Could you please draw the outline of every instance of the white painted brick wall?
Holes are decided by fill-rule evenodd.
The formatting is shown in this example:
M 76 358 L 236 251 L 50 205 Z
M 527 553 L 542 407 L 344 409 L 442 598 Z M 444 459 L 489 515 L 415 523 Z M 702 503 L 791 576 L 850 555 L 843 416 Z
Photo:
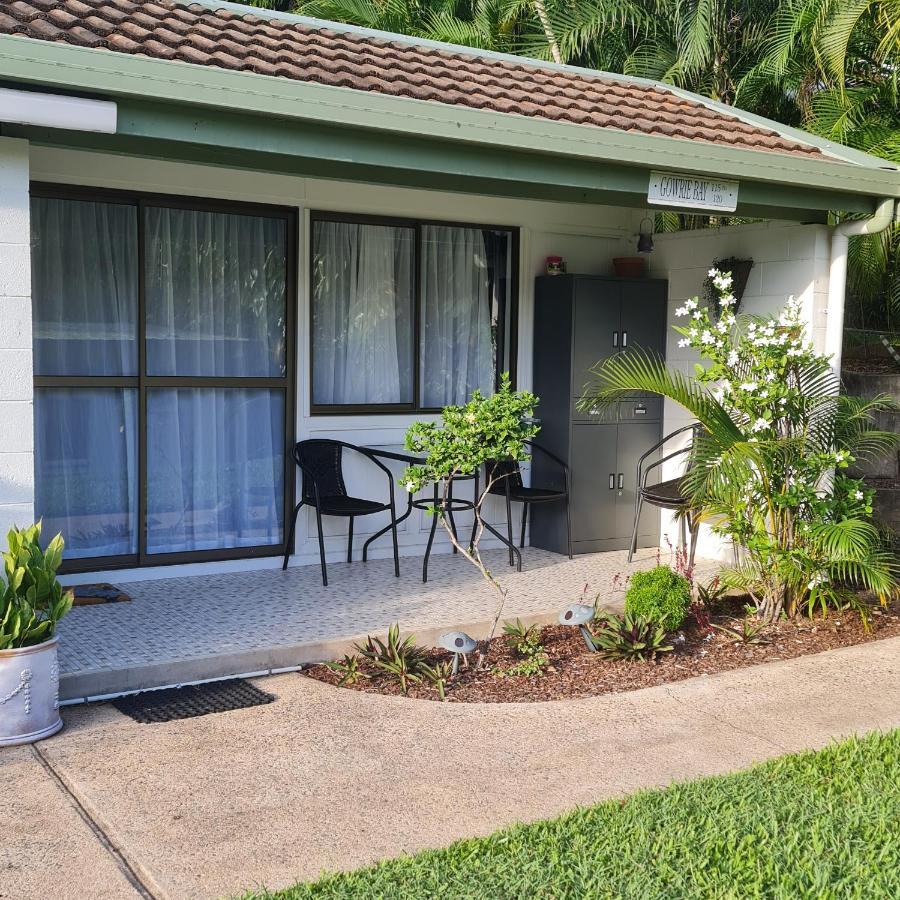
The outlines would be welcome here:
M 669 280 L 667 356 L 669 364 L 690 375 L 699 356 L 692 350 L 678 348 L 679 335 L 671 327 L 677 323 L 674 312 L 688 297 L 703 296 L 703 282 L 714 259 L 726 257 L 752 258 L 754 262 L 741 305 L 742 312 L 764 315 L 779 310 L 791 294 L 802 299 L 810 336 L 818 350 L 824 349 L 825 319 L 827 305 L 830 235 L 826 226 L 768 222 L 720 229 L 657 235 L 651 261 L 651 273 Z M 702 532 L 698 553 L 711 558 L 730 559 L 730 547 L 724 546 L 704 528 Z M 669 433 L 691 422 L 691 417 L 677 404 L 666 401 L 664 433 Z M 678 530 L 670 513 L 662 511 L 662 533 L 675 544 Z M 675 477 L 680 471 L 674 462 L 664 468 L 663 478 Z
M 23 140 L 0 138 L 0 458 L 0 538 L 13 523 L 20 526 L 31 523 L 34 516 L 33 369 L 32 364 L 29 188 L 29 144 Z

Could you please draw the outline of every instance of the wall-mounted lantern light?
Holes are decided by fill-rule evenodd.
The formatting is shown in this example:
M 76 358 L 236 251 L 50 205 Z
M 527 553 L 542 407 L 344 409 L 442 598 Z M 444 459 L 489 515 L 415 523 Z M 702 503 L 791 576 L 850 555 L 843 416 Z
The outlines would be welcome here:
M 637 249 L 638 253 L 650 253 L 654 249 L 653 238 L 653 220 L 649 215 L 640 222 Z M 644 223 L 649 223 L 647 231 L 644 228 Z

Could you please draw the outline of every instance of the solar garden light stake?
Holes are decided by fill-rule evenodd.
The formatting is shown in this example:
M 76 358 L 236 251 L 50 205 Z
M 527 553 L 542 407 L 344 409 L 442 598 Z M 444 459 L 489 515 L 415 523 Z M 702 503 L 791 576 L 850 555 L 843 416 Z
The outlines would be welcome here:
M 442 634 L 438 640 L 438 645 L 443 649 L 450 651 L 453 655 L 452 671 L 451 674 L 454 678 L 458 673 L 459 669 L 459 659 L 461 655 L 465 660 L 465 657 L 476 649 L 478 643 L 466 633 L 459 631 L 455 631 Z
M 597 649 L 594 643 L 591 633 L 586 624 L 593 620 L 595 613 L 594 606 L 576 603 L 569 606 L 561 612 L 558 619 L 561 624 L 579 627 L 588 650 L 595 653 Z

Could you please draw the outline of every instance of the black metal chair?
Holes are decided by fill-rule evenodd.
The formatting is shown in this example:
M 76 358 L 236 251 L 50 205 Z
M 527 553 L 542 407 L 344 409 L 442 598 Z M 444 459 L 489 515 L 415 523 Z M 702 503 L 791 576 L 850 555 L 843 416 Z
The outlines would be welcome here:
M 538 503 L 564 502 L 566 510 L 567 540 L 568 556 L 572 560 L 572 551 L 569 476 L 568 466 L 562 459 L 535 443 L 527 442 L 528 448 L 543 455 L 560 468 L 564 487 L 560 488 L 525 486 L 522 479 L 520 464 L 515 460 L 491 460 L 485 465 L 486 477 L 497 479 L 489 489 L 490 494 L 505 497 L 506 503 L 508 539 L 510 547 L 509 556 L 511 566 L 515 564 L 512 528 L 512 502 L 519 502 L 523 504 L 521 524 L 520 547 L 524 547 L 529 505 Z M 518 570 L 521 571 L 521 555 L 517 554 Z
M 680 534 L 680 546 L 686 547 L 686 522 L 690 529 L 689 565 L 693 565 L 700 522 L 699 512 L 692 509 L 688 492 L 685 486 L 684 474 L 675 478 L 653 484 L 647 484 L 651 472 L 668 461 L 683 456 L 687 456 L 687 469 L 691 468 L 694 443 L 703 426 L 696 423 L 678 429 L 665 436 L 642 455 L 637 464 L 635 515 L 628 557 L 629 564 L 637 548 L 637 540 L 640 516 L 644 503 L 676 511 L 678 515 Z M 688 431 L 692 432 L 692 438 L 686 445 L 645 465 L 646 460 L 676 437 Z
M 304 504 L 313 507 L 316 512 L 321 567 L 323 584 L 328 585 L 322 524 L 322 515 L 349 517 L 347 562 L 352 561 L 353 518 L 386 511 L 390 511 L 395 573 L 399 577 L 399 558 L 394 489 L 394 477 L 389 469 L 368 450 L 346 442 L 329 439 L 308 439 L 295 444 L 291 454 L 302 474 L 302 499 L 294 509 L 283 562 L 283 571 L 287 567 L 299 512 Z M 389 502 L 387 503 L 349 496 L 344 482 L 342 466 L 344 448 L 360 453 L 385 473 L 389 488 Z

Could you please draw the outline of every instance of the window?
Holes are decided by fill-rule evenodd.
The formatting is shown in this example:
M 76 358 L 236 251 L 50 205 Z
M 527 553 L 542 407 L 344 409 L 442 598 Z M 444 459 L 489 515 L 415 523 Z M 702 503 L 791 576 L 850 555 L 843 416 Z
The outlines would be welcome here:
M 284 545 L 284 510 L 290 501 L 293 475 L 284 451 L 289 441 L 291 312 L 287 303 L 293 214 L 286 210 L 33 186 L 32 201 L 36 512 L 44 517 L 47 536 L 63 532 L 69 570 L 281 553 Z
M 353 217 L 314 212 L 311 225 L 311 309 L 312 407 L 314 413 L 432 410 L 466 401 L 475 388 L 491 394 L 502 371 L 514 371 L 517 252 L 517 230 L 463 225 Z

